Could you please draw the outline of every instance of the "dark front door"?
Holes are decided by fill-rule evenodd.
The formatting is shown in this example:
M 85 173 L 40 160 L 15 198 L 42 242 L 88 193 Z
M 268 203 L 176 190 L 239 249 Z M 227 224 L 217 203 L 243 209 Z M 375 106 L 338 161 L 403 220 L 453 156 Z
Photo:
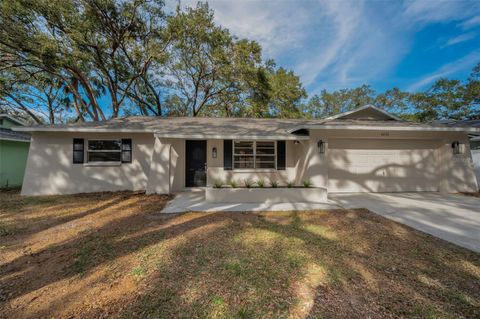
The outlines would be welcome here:
M 197 187 L 206 186 L 206 141 L 194 140 L 186 140 L 186 187 Z

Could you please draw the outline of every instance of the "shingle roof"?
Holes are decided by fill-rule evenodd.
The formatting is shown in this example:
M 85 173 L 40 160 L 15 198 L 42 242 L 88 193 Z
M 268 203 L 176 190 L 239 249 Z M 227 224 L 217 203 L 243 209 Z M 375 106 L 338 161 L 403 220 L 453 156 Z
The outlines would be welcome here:
M 12 130 L 4 128 L 0 128 L 0 140 L 4 140 L 21 141 L 23 142 L 30 141 L 30 134 L 26 133 L 12 131 Z
M 163 137 L 190 138 L 248 138 L 278 138 L 293 139 L 297 137 L 290 133 L 302 128 L 329 129 L 343 129 L 350 128 L 375 129 L 388 128 L 397 129 L 436 130 L 434 129 L 458 131 L 472 127 L 458 124 L 454 126 L 437 123 L 428 124 L 403 121 L 336 119 L 332 120 L 322 119 L 315 120 L 297 119 L 270 119 L 248 118 L 218 118 L 196 117 L 155 117 L 134 116 L 123 118 L 118 118 L 103 122 L 92 122 L 50 125 L 16 128 L 20 131 L 62 131 L 85 132 L 108 132 L 112 131 L 123 132 L 151 132 Z
M 462 123 L 454 125 L 447 125 L 440 123 L 424 123 L 405 121 L 378 120 L 366 120 L 344 119 L 339 120 L 335 120 L 329 121 L 322 123 L 325 125 L 336 125 L 340 126 L 353 125 L 376 126 L 383 126 L 406 127 L 421 127 L 428 128 L 435 127 L 439 128 L 458 127 L 463 127 L 467 128 L 471 126 L 465 125 Z
M 277 137 L 293 138 L 292 134 L 288 134 L 287 130 L 292 127 L 306 122 L 305 120 L 283 119 L 234 118 L 181 117 L 153 117 L 133 116 L 131 117 L 111 119 L 105 122 L 91 122 L 51 125 L 41 125 L 30 127 L 16 128 L 16 130 L 25 131 L 72 131 L 85 132 L 92 131 L 97 132 L 108 131 L 131 132 L 151 132 L 166 137 L 192 136 L 207 137 L 224 136 Z

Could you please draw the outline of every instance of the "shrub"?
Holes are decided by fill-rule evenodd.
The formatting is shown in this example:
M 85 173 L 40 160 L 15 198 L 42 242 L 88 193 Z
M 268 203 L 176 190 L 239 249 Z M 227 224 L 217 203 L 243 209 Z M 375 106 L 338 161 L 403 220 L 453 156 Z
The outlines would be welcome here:
M 228 184 L 233 188 L 236 188 L 237 186 L 237 184 L 235 180 L 230 180 Z
M 246 188 L 251 188 L 253 186 L 253 182 L 249 179 L 244 179 L 244 184 Z
M 264 188 L 265 184 L 265 180 L 261 179 L 260 179 L 255 183 L 259 186 L 257 187 Z
M 216 188 L 222 188 L 223 184 L 222 181 L 216 180 L 218 181 L 214 181 L 213 187 Z
M 270 180 L 270 186 L 273 188 L 277 188 L 278 186 L 278 182 L 274 180 Z
M 303 185 L 305 188 L 309 188 L 313 186 L 313 183 L 309 180 L 305 180 L 303 181 Z
M 287 182 L 286 186 L 287 184 L 287 188 L 292 188 L 294 186 L 294 182 L 292 181 L 288 181 L 290 182 Z

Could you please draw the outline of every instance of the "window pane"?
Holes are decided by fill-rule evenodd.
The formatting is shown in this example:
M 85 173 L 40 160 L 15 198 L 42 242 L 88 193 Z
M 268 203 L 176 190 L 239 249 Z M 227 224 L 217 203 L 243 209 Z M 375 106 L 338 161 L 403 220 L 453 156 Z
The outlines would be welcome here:
M 243 162 L 247 161 L 250 162 L 254 162 L 254 157 L 252 156 L 236 156 L 238 155 L 234 156 L 234 161 L 237 162 Z
M 235 147 L 240 147 L 253 148 L 253 141 L 236 141 L 235 143 Z
M 262 147 L 270 148 L 274 148 L 274 142 L 257 142 L 257 148 Z
M 89 152 L 88 155 L 88 161 L 91 162 L 119 162 L 121 158 L 121 153 L 119 152 Z
M 253 148 L 249 149 L 243 148 L 235 148 L 235 154 L 241 155 L 246 154 L 253 154 Z
M 273 162 L 275 161 L 275 157 L 273 156 L 257 156 L 256 159 L 257 162 Z
M 252 155 L 254 154 L 253 144 L 254 145 L 253 141 L 237 141 L 235 142 L 234 143 L 234 155 Z M 253 157 L 249 156 L 247 156 L 239 157 L 235 156 L 235 161 L 252 161 L 253 163 Z
M 269 149 L 263 148 L 257 148 L 257 155 L 269 154 L 274 155 L 275 153 L 275 152 L 274 148 Z
M 234 168 L 254 168 L 254 163 L 252 162 L 234 162 Z
M 91 140 L 89 141 L 88 142 L 88 149 L 91 150 L 120 150 L 121 148 L 121 140 Z
M 263 168 L 274 169 L 275 167 L 275 163 L 273 162 L 257 162 L 256 164 L 256 168 Z

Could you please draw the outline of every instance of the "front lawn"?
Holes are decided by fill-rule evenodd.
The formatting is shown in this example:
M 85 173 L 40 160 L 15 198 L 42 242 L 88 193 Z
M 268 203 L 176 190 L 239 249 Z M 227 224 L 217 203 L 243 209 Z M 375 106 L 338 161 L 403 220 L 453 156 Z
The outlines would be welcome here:
M 168 197 L 127 192 L 64 196 L 20 197 L 16 192 L 0 192 L 0 318 L 76 317 L 87 318 L 115 317 L 126 318 L 254 318 L 258 317 L 285 318 L 366 318 L 411 317 L 480 318 L 480 255 L 393 222 L 364 210 L 341 210 L 306 212 L 226 213 L 192 213 L 170 216 L 158 214 Z

